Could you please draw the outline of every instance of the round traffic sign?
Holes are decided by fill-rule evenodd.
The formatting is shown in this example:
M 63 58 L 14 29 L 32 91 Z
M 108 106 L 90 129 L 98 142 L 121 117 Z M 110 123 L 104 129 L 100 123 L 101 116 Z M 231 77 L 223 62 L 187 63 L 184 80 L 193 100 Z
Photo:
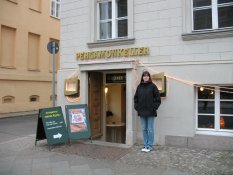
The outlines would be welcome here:
M 55 46 L 55 52 L 56 54 L 59 50 L 58 42 L 57 44 L 55 41 L 50 41 L 47 45 L 47 49 L 49 53 L 53 54 L 53 49 Z M 54 45 L 54 43 L 55 43 L 55 44 Z

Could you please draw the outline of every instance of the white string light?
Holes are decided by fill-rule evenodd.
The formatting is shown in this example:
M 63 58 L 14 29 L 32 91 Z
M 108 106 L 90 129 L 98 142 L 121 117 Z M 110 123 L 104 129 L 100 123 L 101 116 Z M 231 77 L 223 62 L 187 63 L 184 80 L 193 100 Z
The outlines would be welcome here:
M 233 88 L 229 87 L 222 87 L 225 90 L 221 90 L 221 87 L 220 88 L 220 90 L 219 89 L 215 90 L 215 88 L 220 86 L 209 85 L 200 85 L 196 82 L 194 82 L 182 79 L 169 75 L 166 74 L 166 77 L 170 79 L 174 80 L 178 82 L 192 86 L 198 88 L 204 86 L 206 90 L 208 87 L 213 87 L 214 89 L 208 88 L 211 90 L 213 90 L 223 92 L 229 93 L 233 93 L 232 91 L 225 91 L 228 90 L 232 90 Z M 134 61 L 138 64 L 144 67 L 145 70 L 149 70 L 149 72 L 156 73 L 154 74 L 159 73 L 163 71 L 157 71 L 151 68 L 140 61 L 141 60 L 135 59 L 130 59 L 130 61 Z M 134 75 L 136 78 L 133 84 L 133 89 L 136 90 L 136 85 L 139 78 L 136 72 L 137 71 L 134 71 Z M 103 61 L 97 60 L 96 63 L 107 63 L 116 62 L 115 60 L 105 60 Z M 126 59 L 127 58 L 125 58 L 120 60 L 118 59 L 117 59 L 117 63 L 125 63 Z M 73 77 L 75 75 L 79 76 L 78 75 L 78 70 L 74 72 L 68 77 Z M 93 64 L 93 61 L 89 63 L 92 64 Z M 152 65 L 151 63 L 150 65 Z
M 221 89 L 221 86 L 219 91 L 219 89 L 215 90 L 216 87 L 218 87 L 220 86 L 209 85 L 198 85 L 198 83 L 193 82 L 182 79 L 177 78 L 169 75 L 166 75 L 167 78 L 172 79 L 174 80 L 182 83 L 185 84 L 195 87 L 201 87 L 205 86 L 205 89 L 213 90 L 227 93 L 233 93 L 233 91 L 226 91 L 225 89 L 230 90 L 232 90 L 233 88 L 233 87 L 231 88 L 232 87 L 222 87 L 223 88 L 224 88 L 224 90 L 221 90 Z M 162 71 L 156 71 L 153 69 L 152 69 L 148 66 L 139 61 L 139 64 L 143 66 L 146 69 L 151 71 L 149 72 L 155 73 L 159 73 Z M 213 89 L 209 88 L 207 87 L 213 87 Z

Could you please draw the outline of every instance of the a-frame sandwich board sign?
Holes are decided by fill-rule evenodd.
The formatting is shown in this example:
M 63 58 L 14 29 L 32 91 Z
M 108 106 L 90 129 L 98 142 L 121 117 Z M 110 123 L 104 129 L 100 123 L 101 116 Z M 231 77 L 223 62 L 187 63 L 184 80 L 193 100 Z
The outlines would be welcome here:
M 70 140 L 89 139 L 92 141 L 91 134 L 90 124 L 89 117 L 89 113 L 88 109 L 87 104 L 80 104 L 76 105 L 65 105 L 66 113 L 67 128 L 69 137 L 69 143 L 70 141 Z
M 52 145 L 60 143 L 66 143 L 64 142 L 68 141 L 68 135 L 65 122 L 62 111 L 61 107 L 53 107 L 51 108 L 44 108 L 39 110 L 38 121 L 36 136 L 36 140 L 35 143 L 40 140 L 47 139 L 49 146 Z

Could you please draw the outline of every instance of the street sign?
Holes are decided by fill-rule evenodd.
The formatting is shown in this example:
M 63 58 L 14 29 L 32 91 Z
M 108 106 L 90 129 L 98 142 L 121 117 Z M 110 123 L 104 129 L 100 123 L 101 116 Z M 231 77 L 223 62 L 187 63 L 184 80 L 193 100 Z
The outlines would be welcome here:
M 47 44 L 47 48 L 49 52 L 49 53 L 53 54 L 52 67 L 52 107 L 55 107 L 55 66 L 56 62 L 55 55 L 59 50 L 58 42 L 57 44 L 55 41 L 51 41 Z
M 36 141 L 39 140 L 46 138 L 49 145 L 50 145 L 67 142 L 66 141 L 68 140 L 68 135 L 61 107 L 55 107 L 51 108 L 48 108 L 40 109 L 39 114 L 37 132 Z M 42 119 L 42 121 L 43 125 L 41 125 L 40 119 Z M 43 133 L 43 131 L 45 133 L 45 137 Z
M 47 45 L 47 49 L 49 53 L 53 54 L 53 47 L 55 49 L 55 53 L 57 53 L 59 51 L 59 47 L 58 43 L 57 43 L 54 41 L 50 41 Z

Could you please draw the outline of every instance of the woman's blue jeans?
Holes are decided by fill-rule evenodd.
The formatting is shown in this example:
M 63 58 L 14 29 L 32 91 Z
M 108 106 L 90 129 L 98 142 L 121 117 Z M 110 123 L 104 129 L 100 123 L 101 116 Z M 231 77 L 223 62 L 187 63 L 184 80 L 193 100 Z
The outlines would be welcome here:
M 153 147 L 154 141 L 154 128 L 155 118 L 154 116 L 146 117 L 140 116 L 141 126 L 142 127 L 143 139 L 145 148 L 150 149 L 154 148 Z

